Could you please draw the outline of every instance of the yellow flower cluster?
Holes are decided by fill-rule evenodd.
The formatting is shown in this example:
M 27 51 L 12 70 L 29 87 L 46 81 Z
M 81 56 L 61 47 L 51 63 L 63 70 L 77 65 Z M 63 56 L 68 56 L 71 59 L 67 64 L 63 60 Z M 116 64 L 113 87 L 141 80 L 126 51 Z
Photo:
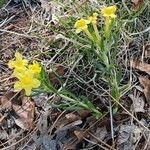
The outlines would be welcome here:
M 26 94 L 26 95 L 30 95 L 32 91 L 33 88 L 37 88 L 39 87 L 41 83 L 40 80 L 37 79 L 38 74 L 41 72 L 41 68 L 39 64 L 35 61 L 34 60 L 33 64 L 28 65 L 28 60 L 24 59 L 23 59 L 22 55 L 18 52 L 16 52 L 15 55 L 15 60 L 10 60 L 8 64 L 8 65 L 10 69 L 14 69 L 13 76 L 17 78 L 18 80 L 14 85 L 14 89 L 15 91 L 19 91 L 24 89 Z
M 98 14 L 97 13 L 93 13 L 93 15 L 88 17 L 88 20 L 91 22 L 89 23 L 96 24 L 97 22 L 97 18 Z
M 115 11 L 116 13 L 117 8 L 114 4 L 113 6 L 105 7 L 101 9 L 101 14 L 102 12 L 103 17 L 116 18 Z
M 112 19 L 116 18 L 115 11 L 116 13 L 117 7 L 115 5 L 113 6 L 106 7 L 101 9 L 101 12 L 103 16 L 105 19 L 105 29 L 104 34 L 105 32 L 105 37 L 108 38 L 110 34 L 110 28 L 112 23 Z
M 87 34 L 90 39 L 93 39 L 91 34 L 88 29 L 88 24 L 92 23 L 97 39 L 101 39 L 100 38 L 97 27 L 97 18 L 98 14 L 97 13 L 93 13 L 93 15 L 88 17 L 89 18 L 85 19 L 81 18 L 82 19 L 77 20 L 74 26 L 75 29 L 76 27 L 76 33 L 81 33 L 79 32 L 83 31 Z M 105 19 L 105 26 L 108 26 L 106 27 L 107 29 L 109 25 L 110 27 L 111 21 L 112 18 L 116 18 L 116 17 L 115 13 L 117 8 L 114 4 L 114 6 L 105 7 L 101 9 L 101 13 L 102 15 Z

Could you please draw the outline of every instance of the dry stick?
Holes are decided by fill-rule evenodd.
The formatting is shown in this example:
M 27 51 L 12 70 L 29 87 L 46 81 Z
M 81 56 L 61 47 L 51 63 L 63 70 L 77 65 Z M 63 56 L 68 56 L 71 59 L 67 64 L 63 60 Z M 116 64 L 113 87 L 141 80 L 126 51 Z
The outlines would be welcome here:
M 129 33 L 130 36 L 142 34 L 147 32 L 150 31 L 150 27 L 149 27 L 144 30 L 139 32 L 133 33 Z
M 116 150 L 115 149 L 111 147 L 111 146 L 104 142 L 100 139 L 96 137 L 96 136 L 89 132 L 88 132 L 90 135 L 98 141 L 100 142 L 109 148 L 109 150 L 114 149 L 112 150 Z
M 138 122 L 143 128 L 149 132 L 150 132 L 150 130 L 145 126 L 135 117 L 123 106 L 117 101 L 114 99 L 115 102 L 122 108 L 131 116 L 132 116 L 134 120 Z
M 63 87 L 65 87 L 68 81 L 70 76 L 73 71 L 73 70 L 78 62 L 82 59 L 83 56 L 80 56 L 77 61 L 76 60 L 74 64 L 70 70 L 69 74 L 64 84 L 63 83 Z M 56 93 L 54 93 L 54 94 L 50 96 L 48 100 L 54 98 L 52 97 L 56 96 Z M 62 88 L 61 86 L 58 90 L 59 93 L 62 89 Z M 52 59 L 53 59 L 53 58 L 52 57 Z M 51 61 L 51 60 L 50 59 L 50 61 Z
M 131 116 L 143 127 L 149 132 L 150 132 L 150 130 L 146 127 L 136 118 L 123 106 L 117 101 L 105 90 L 108 95 L 110 95 L 111 98 L 123 109 Z M 83 79 L 82 78 L 82 80 L 83 80 Z M 104 90 L 104 89 L 103 88 L 103 90 Z
M 20 149 L 18 150 L 24 150 L 24 149 L 27 145 L 33 138 L 32 135 L 26 143 L 24 144 L 27 144 Z M 38 121 L 38 117 L 37 116 L 34 122 L 34 125 L 37 125 Z M 37 128 L 36 126 L 34 129 L 37 129 L 37 130 L 34 131 L 38 131 L 39 130 Z
M 67 79 L 66 79 L 64 84 L 62 85 L 65 87 L 69 79 L 69 78 L 71 75 L 74 69 L 78 63 L 83 57 L 83 55 L 80 55 L 78 59 L 76 60 L 78 61 L 75 61 L 72 67 L 69 72 Z
M 113 123 L 113 119 L 112 108 L 111 101 L 109 101 L 110 114 L 110 118 L 111 130 L 112 142 L 113 148 L 114 146 L 114 136 Z
M 52 131 L 55 125 L 60 118 L 66 111 L 64 110 L 57 118 L 51 127 L 48 131 L 48 132 L 51 136 L 52 132 Z
M 62 48 L 57 52 L 56 53 L 47 63 L 45 67 L 46 67 L 50 64 L 51 64 L 52 61 L 58 56 L 61 51 L 65 49 L 65 48 L 68 44 L 70 42 L 66 42 Z
M 1 80 L 1 77 L 0 79 L 0 83 L 5 81 L 4 85 L 5 84 L 9 81 L 9 79 L 13 78 L 12 74 L 11 76 L 4 78 L 6 79 Z
M 77 80 L 81 82 L 81 80 L 83 84 L 84 83 L 93 90 L 98 97 L 101 98 L 99 93 L 87 82 L 84 80 L 73 71 L 74 74 L 72 75 L 75 75 L 77 79 Z M 107 105 L 101 100 L 101 103 L 105 106 Z
M 136 150 L 136 146 L 137 147 L 140 140 L 141 140 L 142 136 L 144 136 L 145 130 L 145 128 L 143 132 L 142 130 L 142 135 L 141 133 L 140 137 L 136 143 L 134 147 L 135 147 Z M 150 135 L 147 140 L 146 137 L 144 137 L 147 142 L 148 143 L 150 139 Z M 147 125 L 150 126 L 150 123 Z M 147 145 L 146 143 L 145 147 Z
M 111 150 L 109 149 L 108 149 L 105 147 L 99 144 L 89 140 L 88 139 L 84 137 L 84 140 L 88 141 L 88 142 L 93 144 L 96 145 L 97 145 L 101 148 L 103 148 L 103 150 Z
M 68 40 L 68 41 L 73 43 L 74 44 L 84 47 L 88 48 L 92 48 L 91 47 L 90 45 L 86 45 L 78 42 L 75 40 L 68 38 L 61 34 L 58 34 L 56 37 L 56 39 L 63 39 Z
M 109 93 L 105 90 L 108 95 L 110 95 L 111 98 L 121 107 L 131 116 L 143 127 L 149 132 L 150 132 L 150 130 L 146 127 L 136 118 L 124 107 L 117 101 L 109 94 L 111 93 Z M 82 81 L 84 81 L 83 78 Z M 78 77 L 79 77 L 79 76 L 78 75 Z M 81 78 L 80 79 L 81 81 Z M 92 89 L 93 89 L 93 88 L 92 87 Z M 103 88 L 103 90 L 104 90 L 104 89 Z
M 24 131 L 21 132 L 16 134 L 15 137 L 13 137 L 5 142 L 1 144 L 0 143 L 0 147 L 4 146 L 5 145 L 13 140 L 18 136 L 22 134 Z M 1 150 L 2 150 L 2 149 L 1 148 Z
M 116 103 L 123 109 L 132 117 L 134 117 L 132 118 L 136 120 L 134 121 L 137 121 L 143 128 L 149 132 L 150 132 L 150 130 L 145 126 L 135 117 L 123 106 L 118 102 L 120 101 L 116 101 L 106 90 L 107 94 L 109 94 L 109 95 L 114 101 Z
M 0 119 L 0 123 L 1 123 L 6 116 L 2 116 Z
M 126 6 L 125 0 L 122 0 L 122 3 L 124 7 L 127 11 L 130 15 L 131 13 L 131 12 L 127 5 Z
M 83 132 L 84 134 L 97 123 L 104 117 L 108 114 L 108 112 L 105 114 L 98 120 L 94 123 L 88 128 Z M 108 147 L 110 147 L 110 149 L 111 150 L 112 149 L 111 146 L 109 146 L 107 143 L 101 142 Z M 94 135 L 91 136 L 96 137 Z M 101 141 L 100 138 L 99 141 Z M 89 133 L 91 134 L 90 131 Z
M 145 145 L 143 150 L 145 150 L 150 149 L 150 143 L 149 145 L 150 139 L 150 134 L 149 137 L 148 137 L 146 145 Z
M 4 5 L 3 9 L 7 10 L 6 7 L 10 4 L 11 0 L 10 0 Z
M 0 147 L 8 143 L 9 142 L 16 138 L 14 137 L 5 142 L 5 143 L 0 144 Z M 35 127 L 32 132 L 30 132 L 31 130 L 28 132 L 30 135 L 34 130 L 37 131 L 37 128 Z M 37 120 L 35 120 L 33 125 L 35 125 L 37 123 Z M 24 130 L 20 133 L 16 135 L 18 136 L 24 132 Z M 25 139 L 26 136 L 27 137 L 28 135 L 25 136 L 24 138 L 21 139 L 20 142 Z M 15 143 L 13 146 L 19 142 Z M 1 150 L 3 150 L 2 148 Z M 30 132 L 30 133 L 29 132 Z
M 20 36 L 28 38 L 39 38 L 37 36 L 33 36 L 27 35 L 20 33 L 16 32 L 3 29 L 0 29 L 0 32 L 2 32 L 18 35 L 16 36 Z
M 12 16 L 8 19 L 5 19 L 0 25 L 1 28 L 4 24 L 7 24 L 13 19 L 17 16 L 14 15 Z
M 107 93 L 109 92 L 105 90 L 101 87 L 112 99 L 115 103 L 116 103 L 123 109 L 131 116 L 134 118 L 132 119 L 135 119 L 143 128 L 144 126 L 144 130 L 145 128 L 149 133 L 150 131 L 147 127 L 146 127 L 135 117 L 123 106 L 118 102 L 120 101 L 116 101 L 110 94 L 111 93 Z M 125 93 L 126 93 L 126 92 L 125 91 Z
M 2 150 L 7 150 L 13 146 L 14 146 L 19 143 L 25 139 L 35 131 L 37 131 L 37 128 L 35 126 L 34 130 L 23 138 L 19 140 L 15 143 L 11 145 L 1 149 Z
M 14 42 L 15 41 L 11 42 L 4 47 L 2 48 L 4 49 L 0 49 L 0 52 L 2 52 L 6 50 L 7 52 L 7 50 Z

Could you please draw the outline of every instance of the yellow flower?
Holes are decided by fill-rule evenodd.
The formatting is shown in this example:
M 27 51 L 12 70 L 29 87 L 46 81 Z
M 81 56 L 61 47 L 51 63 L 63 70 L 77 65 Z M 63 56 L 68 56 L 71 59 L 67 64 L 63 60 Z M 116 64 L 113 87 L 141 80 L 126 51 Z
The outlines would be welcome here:
M 16 70 L 15 68 L 12 75 L 17 78 L 19 78 L 17 77 L 21 74 L 24 74 L 28 69 L 25 67 L 23 67 L 19 69 L 17 68 Z
M 34 73 L 32 74 L 39 74 L 41 72 L 41 68 L 39 64 L 40 63 L 38 63 L 35 61 L 33 61 L 33 64 L 28 66 L 29 70 L 32 72 Z
M 98 14 L 97 13 L 93 13 L 93 15 L 88 17 L 88 19 L 90 22 L 91 23 L 92 23 L 95 33 L 95 34 L 97 38 L 97 40 L 100 40 L 100 37 L 99 32 L 97 26 L 97 18 Z
M 14 61 L 12 60 L 9 61 L 8 66 L 10 69 L 14 69 L 13 68 L 17 71 L 19 72 L 25 69 L 25 67 L 28 63 L 28 61 L 27 60 L 22 58 L 22 55 L 18 52 L 16 52 L 15 55 L 16 59 Z
M 40 81 L 29 74 L 25 74 L 27 73 L 23 74 L 21 74 L 18 76 L 19 80 L 20 81 L 17 81 L 14 85 L 14 89 L 15 91 L 19 91 L 24 89 L 27 96 L 28 95 L 29 97 L 29 94 L 30 96 L 33 88 L 38 88 L 40 86 L 41 82 Z
M 88 24 L 91 22 L 88 20 L 86 20 L 82 18 L 82 19 L 76 21 L 75 26 L 74 24 L 74 28 L 76 28 L 76 33 L 81 33 L 79 32 L 83 31 L 87 30 L 88 26 Z
M 97 22 L 97 18 L 98 14 L 97 13 L 93 13 L 93 16 L 88 17 L 88 19 L 92 24 L 96 24 Z
M 116 18 L 116 17 L 115 13 L 117 8 L 116 5 L 112 5 L 114 6 L 105 7 L 101 9 L 101 12 L 104 18 L 105 17 Z

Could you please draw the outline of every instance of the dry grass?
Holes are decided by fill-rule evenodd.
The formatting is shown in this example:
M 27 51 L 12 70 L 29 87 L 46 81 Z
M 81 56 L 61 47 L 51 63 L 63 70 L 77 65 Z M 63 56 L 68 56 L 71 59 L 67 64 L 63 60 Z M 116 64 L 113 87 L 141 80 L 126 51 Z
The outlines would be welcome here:
M 65 147 L 77 147 L 77 149 L 121 149 L 125 149 L 126 144 L 132 146 L 128 148 L 147 150 L 149 149 L 149 106 L 146 102 L 144 107 L 147 111 L 144 113 L 136 113 L 132 108 L 133 103 L 128 95 L 138 91 L 139 84 L 138 77 L 141 73 L 131 69 L 128 62 L 132 59 L 140 59 L 143 61 L 149 62 L 149 58 L 145 58 L 145 46 L 150 40 L 150 5 L 148 1 L 145 1 L 145 5 L 141 11 L 131 11 L 131 2 L 118 1 L 116 4 L 118 7 L 118 20 L 122 26 L 119 30 L 119 36 L 117 50 L 117 61 L 122 67 L 122 85 L 130 81 L 131 84 L 127 92 L 123 94 L 120 102 L 117 102 L 119 106 L 119 110 L 117 114 L 112 114 L 112 108 L 114 104 L 109 94 L 109 90 L 102 76 L 102 72 L 95 67 L 97 64 L 97 58 L 87 52 L 91 50 L 90 42 L 81 35 L 80 37 L 75 34 L 73 27 L 76 19 L 90 14 L 94 11 L 97 11 L 104 6 L 113 4 L 116 2 L 111 2 L 108 0 L 100 2 L 94 1 L 83 1 L 79 2 L 66 0 L 62 3 L 59 1 L 53 1 L 42 7 L 38 4 L 34 6 L 22 6 L 17 8 L 13 7 L 11 8 L 3 6 L 5 9 L 1 8 L 2 16 L 0 27 L 0 59 L 0 96 L 3 97 L 13 90 L 13 85 L 14 81 L 10 76 L 11 73 L 7 66 L 8 61 L 13 58 L 16 51 L 20 52 L 30 60 L 38 60 L 43 66 L 47 72 L 50 72 L 52 67 L 56 70 L 60 66 L 64 69 L 60 75 L 64 82 L 62 86 L 79 96 L 84 95 L 100 110 L 105 112 L 103 117 L 96 121 L 89 113 L 86 117 L 81 117 L 77 111 L 63 111 L 60 109 L 54 109 L 49 106 L 52 101 L 54 103 L 60 101 L 56 94 L 32 97 L 36 104 L 36 116 L 33 127 L 29 131 L 25 131 L 14 124 L 8 129 L 8 122 L 12 122 L 11 111 L 7 112 L 0 104 L 0 131 L 2 135 L 6 130 L 8 137 L 3 140 L 0 139 L 0 147 L 2 150 L 7 149 L 36 149 L 41 144 L 38 139 L 42 138 L 42 134 L 46 135 L 47 131 L 50 131 L 49 138 L 55 139 L 58 135 L 55 131 L 62 128 L 58 126 L 66 127 L 66 124 L 60 119 L 65 118 L 65 114 L 72 113 L 80 116 L 83 124 L 78 125 L 74 125 L 79 131 L 83 131 L 82 136 L 80 132 L 79 137 L 73 138 L 72 145 L 66 142 L 61 149 Z M 103 126 L 107 132 L 104 138 L 94 133 L 100 128 L 99 134 L 100 134 Z M 129 138 L 123 143 L 119 144 L 119 141 L 124 138 Z M 126 137 L 121 137 L 123 132 L 127 133 Z M 60 89 L 63 88 L 56 82 L 56 86 Z M 102 21 L 99 22 L 99 28 L 103 25 Z M 69 133 L 74 134 L 75 128 L 72 132 L 68 131 Z M 7 122 L 5 127 L 3 121 Z M 134 127 L 138 130 L 133 131 Z M 11 13 L 8 16 L 7 11 Z M 39 102 L 39 107 L 37 104 Z

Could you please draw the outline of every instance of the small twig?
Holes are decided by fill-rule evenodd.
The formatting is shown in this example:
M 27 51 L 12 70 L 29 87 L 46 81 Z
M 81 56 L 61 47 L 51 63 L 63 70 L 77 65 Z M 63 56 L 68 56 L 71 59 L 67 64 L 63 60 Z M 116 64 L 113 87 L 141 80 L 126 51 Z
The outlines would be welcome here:
M 99 144 L 89 140 L 88 139 L 84 137 L 84 141 L 85 139 L 86 141 L 95 145 L 97 145 L 104 150 L 111 150 Z
M 142 34 L 147 32 L 150 31 L 150 27 L 149 27 L 144 30 L 139 32 L 133 33 L 129 33 L 130 36 Z
M 111 132 L 113 147 L 114 145 L 114 136 L 113 123 L 113 119 L 112 108 L 111 101 L 109 101 L 109 105 L 110 113 L 110 120 L 111 128 Z
M 88 132 L 89 134 L 99 142 L 103 144 L 107 147 L 110 149 L 108 150 L 112 150 L 112 147 L 106 143 L 104 142 L 99 138 L 92 134 L 93 133 Z M 114 147 L 113 150 L 115 150 Z
M 2 26 L 8 24 L 11 20 L 15 18 L 15 15 L 14 15 L 9 18 L 4 20 L 0 25 L 1 28 Z
M 3 32 L 13 34 L 15 35 L 24 37 L 29 38 L 39 38 L 36 36 L 32 36 L 19 33 L 18 32 L 10 31 L 4 29 L 0 29 L 0 32 Z
M 48 131 L 49 135 L 53 134 L 52 133 L 52 131 L 56 124 L 60 118 L 66 111 L 63 111 L 57 118 L 53 124 Z

